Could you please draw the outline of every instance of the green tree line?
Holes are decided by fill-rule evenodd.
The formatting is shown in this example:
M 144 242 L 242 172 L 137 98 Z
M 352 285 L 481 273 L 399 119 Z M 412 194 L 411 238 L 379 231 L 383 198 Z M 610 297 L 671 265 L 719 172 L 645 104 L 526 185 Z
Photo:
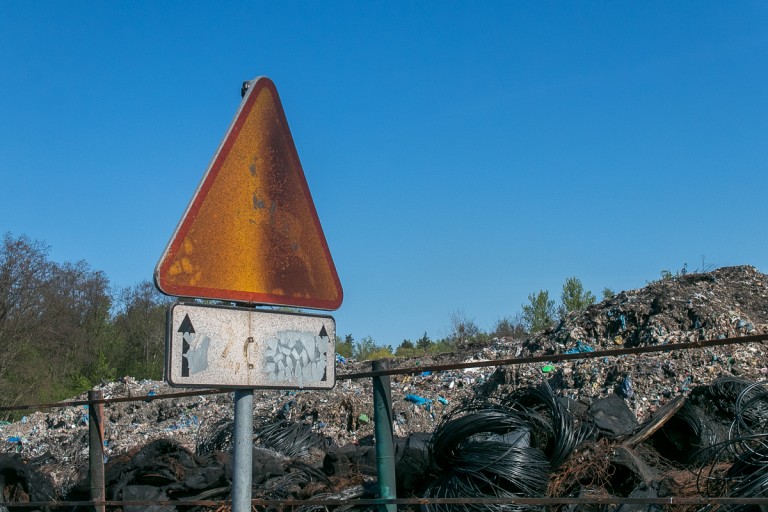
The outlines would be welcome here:
M 5 234 L 0 245 L 0 404 L 5 405 L 43 401 L 57 401 L 83 392 L 102 380 L 113 380 L 120 376 L 130 375 L 139 378 L 161 379 L 163 374 L 165 313 L 169 299 L 161 295 L 150 282 L 143 282 L 129 288 L 113 289 L 104 273 L 93 269 L 84 261 L 59 264 L 49 259 L 49 248 L 44 244 L 24 236 Z

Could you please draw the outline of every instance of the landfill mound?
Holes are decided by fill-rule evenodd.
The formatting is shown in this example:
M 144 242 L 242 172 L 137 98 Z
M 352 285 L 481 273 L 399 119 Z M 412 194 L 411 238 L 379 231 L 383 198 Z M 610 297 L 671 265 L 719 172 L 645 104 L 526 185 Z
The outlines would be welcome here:
M 612 298 L 570 314 L 555 327 L 527 339 L 517 347 L 514 355 L 522 357 L 537 355 L 569 353 L 712 340 L 768 333 L 768 278 L 751 266 L 723 267 L 710 272 L 685 274 L 656 281 L 640 289 L 621 292 Z M 639 420 L 643 421 L 669 399 L 698 385 L 711 383 L 718 376 L 735 376 L 751 380 L 758 380 L 768 375 L 768 364 L 764 344 L 745 344 L 598 360 L 589 359 L 559 364 L 552 368 L 555 386 L 573 399 L 590 399 L 614 392 L 627 400 Z
M 460 369 L 391 376 L 399 496 L 408 497 L 622 496 L 626 497 L 759 495 L 767 456 L 761 444 L 768 420 L 768 401 L 760 381 L 768 374 L 768 360 L 762 342 L 661 353 Z M 768 333 L 768 278 L 753 267 L 739 266 L 663 279 L 570 314 L 554 328 L 525 339 L 498 339 L 486 346 L 468 346 L 452 354 L 391 362 L 394 367 L 413 367 L 655 345 Z M 142 401 L 106 404 L 104 447 L 108 499 L 227 499 L 231 494 L 232 397 L 230 393 L 152 400 L 152 396 L 174 392 L 163 382 L 126 379 L 99 386 L 106 398 L 134 396 Z M 254 496 L 269 499 L 374 497 L 376 470 L 371 379 L 339 380 L 331 391 L 254 391 Z M 87 499 L 88 416 L 86 407 L 67 407 L 27 415 L 20 421 L 2 426 L 0 501 L 39 501 L 53 493 L 60 499 Z M 369 371 L 370 362 L 338 362 L 337 375 Z M 534 506 L 462 505 L 469 510 L 522 510 Z M 590 507 L 569 505 L 568 510 Z
M 571 313 L 555 328 L 533 338 L 526 346 L 532 347 L 540 340 L 546 347 L 561 348 L 575 344 L 580 341 L 601 346 L 622 345 L 629 347 L 735 337 L 766 332 L 768 328 L 768 292 L 766 276 L 750 266 L 737 266 L 718 269 L 711 272 L 686 274 L 659 280 L 637 290 L 621 292 L 612 298 L 591 306 L 582 311 Z

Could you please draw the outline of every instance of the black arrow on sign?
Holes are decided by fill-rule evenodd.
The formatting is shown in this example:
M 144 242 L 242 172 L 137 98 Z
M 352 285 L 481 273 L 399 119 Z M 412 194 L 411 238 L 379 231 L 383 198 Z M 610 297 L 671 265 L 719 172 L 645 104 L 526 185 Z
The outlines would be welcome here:
M 319 334 L 320 337 L 324 337 L 329 338 L 329 336 L 326 329 L 324 323 Z M 323 381 L 327 381 L 327 369 L 325 369 L 322 378 L 319 380 Z
M 182 338 L 183 342 L 182 347 L 182 364 L 181 377 L 189 377 L 189 364 L 187 354 L 191 346 L 188 341 L 188 338 L 191 338 L 191 334 L 195 333 L 195 332 L 188 314 L 186 314 L 177 332 L 182 333 Z

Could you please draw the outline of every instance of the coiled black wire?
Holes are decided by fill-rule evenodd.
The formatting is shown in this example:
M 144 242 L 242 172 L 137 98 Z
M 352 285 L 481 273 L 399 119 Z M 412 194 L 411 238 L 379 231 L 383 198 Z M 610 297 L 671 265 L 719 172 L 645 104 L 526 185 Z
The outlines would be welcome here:
M 198 455 L 207 455 L 218 451 L 225 452 L 230 452 L 233 445 L 233 421 L 231 417 L 228 418 L 222 418 L 210 425 L 203 424 L 198 435 L 195 452 Z
M 724 473 L 719 473 L 715 466 L 710 466 L 699 474 L 699 490 L 710 496 L 719 496 L 749 498 L 766 496 L 768 489 L 768 465 L 766 461 L 768 457 L 768 451 L 764 450 L 753 450 L 738 456 L 730 467 Z M 722 443 L 721 451 L 733 451 L 734 445 L 749 441 L 748 437 L 759 438 L 765 438 L 765 434 L 756 436 L 746 436 Z M 741 511 L 752 510 L 746 505 L 723 505 L 722 509 L 730 511 Z M 712 506 L 708 505 L 700 510 L 705 511 L 712 510 Z
M 473 498 L 494 497 L 503 498 L 543 496 L 546 491 L 551 469 L 564 461 L 591 431 L 589 423 L 577 428 L 573 417 L 545 382 L 542 386 L 519 389 L 501 400 L 479 399 L 460 406 L 441 422 L 431 438 L 429 451 L 435 479 L 425 492 L 427 498 Z M 539 509 L 528 505 L 467 504 L 446 506 L 431 504 L 423 507 L 429 511 L 518 511 Z
M 278 452 L 291 458 L 305 456 L 313 448 L 324 450 L 329 449 L 329 442 L 326 438 L 312 430 L 312 425 L 299 422 L 293 422 L 283 419 L 258 428 L 255 433 L 255 437 L 262 446 Z
M 505 399 L 504 403 L 513 409 L 522 412 L 539 435 L 545 438 L 542 448 L 547 455 L 552 468 L 556 468 L 568 458 L 578 444 L 591 435 L 594 424 L 586 422 L 577 428 L 573 417 L 563 404 L 557 398 L 548 384 L 544 382 L 540 386 L 524 388 L 514 391 Z
M 690 399 L 695 402 L 699 402 L 711 409 L 713 408 L 720 416 L 729 420 L 733 419 L 735 412 L 735 405 L 738 398 L 744 390 L 752 384 L 752 382 L 733 377 L 720 377 L 708 386 L 695 389 L 691 392 Z
M 768 426 L 768 390 L 763 382 L 758 382 L 745 387 L 738 397 L 735 404 L 735 416 L 732 429 L 733 437 L 736 438 L 743 436 L 761 436 L 766 433 Z M 751 452 L 754 445 L 755 440 L 751 440 L 751 442 L 745 445 L 739 445 L 743 452 Z M 761 452 L 765 451 L 766 445 L 762 437 L 758 443 Z
M 513 411 L 491 403 L 487 403 L 485 408 L 480 408 L 480 403 L 476 402 L 464 408 L 459 408 L 444 422 L 436 429 L 432 437 L 430 451 L 432 459 L 438 468 L 449 469 L 457 463 L 462 454 L 461 449 L 463 445 L 470 441 L 481 441 L 500 436 L 513 432 L 519 432 L 523 435 L 530 431 L 530 426 L 526 418 Z
M 333 441 L 312 430 L 312 425 L 300 422 L 292 422 L 286 419 L 272 420 L 266 417 L 255 417 L 254 422 L 254 443 L 282 454 L 290 458 L 305 456 L 313 448 L 329 450 Z M 197 455 L 205 455 L 216 451 L 231 452 L 233 444 L 233 418 L 224 418 L 206 429 L 197 442 L 196 451 Z
M 710 464 L 702 468 L 699 474 L 699 488 L 709 495 L 750 498 L 768 496 L 768 390 L 764 382 L 752 383 L 730 380 L 714 382 L 716 396 L 723 397 L 727 396 L 723 391 L 731 392 L 739 390 L 731 406 L 733 418 L 728 440 L 720 444 L 716 453 L 710 457 Z M 726 457 L 734 462 L 724 473 L 718 471 L 713 463 Z M 746 511 L 747 507 L 743 505 L 731 505 L 722 507 L 729 511 Z M 701 510 L 710 510 L 709 505 Z
M 501 442 L 489 441 L 468 442 L 463 446 L 452 471 L 443 472 L 436 481 L 425 493 L 425 497 L 434 498 L 481 498 L 486 497 L 509 498 L 525 496 L 541 496 L 545 493 L 550 469 L 545 454 L 537 448 L 516 446 Z M 431 511 L 452 511 L 459 510 L 472 511 L 533 510 L 539 507 L 492 504 L 475 504 L 451 505 L 429 504 L 424 507 Z
M 320 469 L 311 466 L 297 461 L 292 461 L 287 465 L 285 474 L 273 477 L 257 485 L 253 484 L 253 496 L 265 499 L 286 499 L 294 495 L 309 482 L 321 482 L 329 486 L 330 482 Z

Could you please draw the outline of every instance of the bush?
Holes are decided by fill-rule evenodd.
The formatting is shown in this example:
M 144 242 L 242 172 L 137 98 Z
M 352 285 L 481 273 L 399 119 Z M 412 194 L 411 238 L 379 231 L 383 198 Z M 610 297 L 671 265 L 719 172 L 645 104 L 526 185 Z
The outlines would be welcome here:
M 349 358 L 353 357 L 354 345 L 354 340 L 352 334 L 347 334 L 342 342 L 340 337 L 336 335 L 336 353 L 342 356 L 342 357 Z
M 595 303 L 596 299 L 592 292 L 584 290 L 583 286 L 580 280 L 574 276 L 566 280 L 563 286 L 561 296 L 561 306 L 559 310 L 560 317 L 562 318 L 568 313 L 575 311 L 580 311 Z
M 418 341 L 417 339 L 416 348 L 417 348 L 423 351 L 425 351 L 429 349 L 429 348 L 432 344 L 432 340 L 430 339 L 425 331 L 423 336 Z
M 527 333 L 523 325 L 523 321 L 518 317 L 512 318 L 508 317 L 504 317 L 496 321 L 494 329 L 492 333 L 494 337 L 501 338 L 505 337 L 512 338 L 521 338 L 525 337 Z
M 369 360 L 371 361 L 381 359 L 389 359 L 393 358 L 392 350 L 390 346 L 378 347 L 375 351 L 374 351 L 367 355 L 363 360 Z
M 424 350 L 419 349 L 414 347 L 405 347 L 401 346 L 397 348 L 394 355 L 399 358 L 412 358 L 419 357 L 425 354 Z
M 405 340 L 396 350 L 394 356 L 400 358 L 416 358 L 428 355 L 440 354 L 454 351 L 455 347 L 453 343 L 448 339 L 431 342 L 426 334 L 418 341 L 415 347 L 409 340 Z
M 522 319 L 527 328 L 530 333 L 535 333 L 549 327 L 554 323 L 555 307 L 555 301 L 549 299 L 548 291 L 541 290 L 536 294 L 531 294 L 528 296 L 529 304 L 522 304 Z
M 393 352 L 391 347 L 387 345 L 377 345 L 373 339 L 369 336 L 363 338 L 360 342 L 355 345 L 353 356 L 356 359 L 361 360 L 371 360 L 375 359 L 388 358 L 393 356 Z
M 475 341 L 475 338 L 482 332 L 475 322 L 471 319 L 461 310 L 457 310 L 450 314 L 452 332 L 450 336 L 456 343 L 462 344 L 460 343 Z
M 455 344 L 447 339 L 443 339 L 432 344 L 427 352 L 430 354 L 439 354 L 453 352 L 455 349 Z

